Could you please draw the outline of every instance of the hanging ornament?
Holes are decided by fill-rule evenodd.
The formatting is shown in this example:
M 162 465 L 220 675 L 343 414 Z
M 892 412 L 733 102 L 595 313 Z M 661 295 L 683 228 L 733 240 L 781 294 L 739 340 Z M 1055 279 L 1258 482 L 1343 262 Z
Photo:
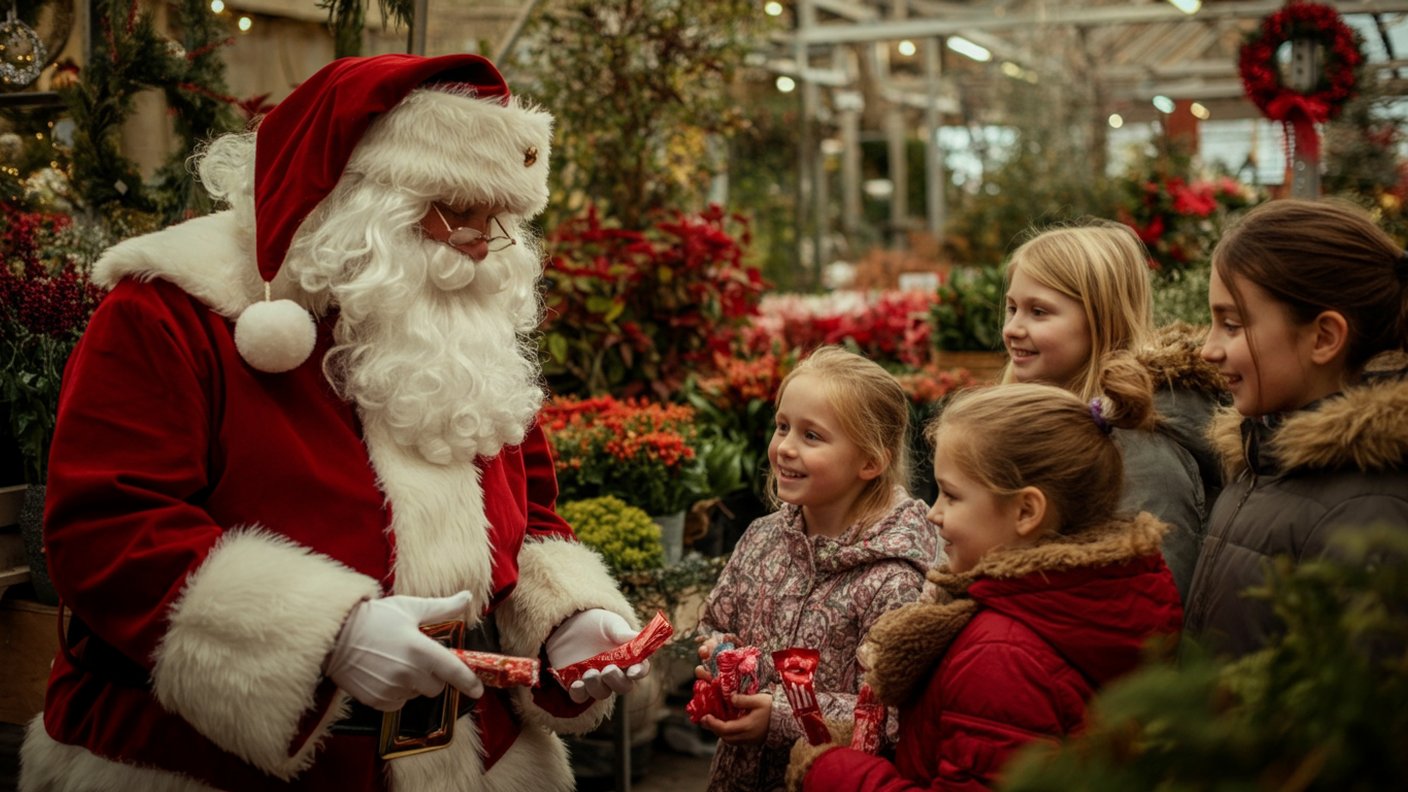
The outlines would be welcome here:
M 18 19 L 13 6 L 8 13 L 6 21 L 0 24 L 0 90 L 14 90 L 27 87 L 37 79 L 46 62 L 47 53 L 38 33 Z

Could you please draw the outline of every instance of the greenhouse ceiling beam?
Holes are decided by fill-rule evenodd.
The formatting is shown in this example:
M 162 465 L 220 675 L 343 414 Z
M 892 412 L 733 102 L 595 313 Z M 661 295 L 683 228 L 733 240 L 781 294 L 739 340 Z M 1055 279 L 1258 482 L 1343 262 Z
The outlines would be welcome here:
M 951 35 L 967 29 L 992 31 L 1055 25 L 1089 26 L 1167 22 L 1196 22 L 1227 18 L 1260 18 L 1281 9 L 1284 4 L 1281 0 L 1250 0 L 1246 2 L 1205 4 L 1196 15 L 1186 15 L 1166 3 L 1138 6 L 1098 7 L 1049 10 L 1040 14 L 994 16 L 986 13 L 956 14 L 942 19 L 921 18 L 815 25 L 794 34 L 796 40 L 804 44 L 836 44 Z M 1376 0 L 1372 2 L 1342 2 L 1333 4 L 1342 13 L 1408 13 L 1408 0 Z
M 874 7 L 860 2 L 850 2 L 846 0 L 812 0 L 812 5 L 818 10 L 824 11 L 856 21 L 868 21 L 877 19 L 879 15 Z

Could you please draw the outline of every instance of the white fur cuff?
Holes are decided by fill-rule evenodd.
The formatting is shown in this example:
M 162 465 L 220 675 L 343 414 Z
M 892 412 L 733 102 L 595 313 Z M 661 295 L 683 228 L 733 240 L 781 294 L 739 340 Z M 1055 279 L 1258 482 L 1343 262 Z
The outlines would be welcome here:
M 217 745 L 277 777 L 287 779 L 308 766 L 333 714 L 326 711 L 316 733 L 300 746 L 293 746 L 302 717 L 315 706 L 314 693 L 322 677 L 321 667 L 349 611 L 361 600 L 379 595 L 376 581 L 280 536 L 254 529 L 227 533 L 191 577 L 170 613 L 170 626 L 156 652 L 152 677 L 156 696 L 165 708 L 180 715 Z
M 600 557 L 590 549 L 574 541 L 551 539 L 539 541 L 526 541 L 519 553 L 519 581 L 512 595 L 495 613 L 504 653 L 537 658 L 551 631 L 574 613 L 593 608 L 602 608 L 620 614 L 637 630 L 640 622 Z M 527 722 L 565 733 L 579 733 L 591 729 L 609 713 L 614 697 L 598 703 L 576 718 L 558 718 L 531 704 L 531 695 L 516 689 L 514 699 Z

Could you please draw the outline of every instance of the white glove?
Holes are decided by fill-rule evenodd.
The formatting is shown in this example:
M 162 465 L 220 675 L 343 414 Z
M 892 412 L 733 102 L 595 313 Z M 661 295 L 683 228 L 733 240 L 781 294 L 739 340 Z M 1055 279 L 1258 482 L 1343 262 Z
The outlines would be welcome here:
M 357 700 L 380 711 L 395 711 L 413 697 L 438 695 L 448 683 L 472 699 L 483 695 L 483 685 L 476 675 L 449 650 L 420 631 L 420 625 L 463 618 L 471 597 L 467 591 L 450 597 L 428 598 L 400 595 L 360 602 L 352 611 L 344 625 L 326 665 L 328 678 Z
M 637 634 L 621 615 L 602 609 L 590 609 L 578 613 L 564 621 L 547 639 L 546 647 L 549 662 L 552 668 L 563 668 L 614 648 L 635 638 Z M 649 674 L 650 664 L 647 660 L 631 666 L 623 672 L 616 664 L 609 665 L 602 669 L 588 671 L 581 680 L 574 682 L 568 690 L 571 699 L 578 704 L 591 699 L 602 699 L 614 694 L 625 694 L 634 688 L 637 681 Z

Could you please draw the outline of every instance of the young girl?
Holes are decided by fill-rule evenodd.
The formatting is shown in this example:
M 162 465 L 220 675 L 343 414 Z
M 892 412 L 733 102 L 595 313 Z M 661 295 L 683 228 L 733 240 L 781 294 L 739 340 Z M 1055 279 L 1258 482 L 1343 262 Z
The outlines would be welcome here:
M 1288 555 L 1295 563 L 1322 555 L 1342 529 L 1384 524 L 1408 531 L 1408 384 L 1401 354 L 1408 336 L 1408 265 L 1405 253 L 1358 209 L 1343 203 L 1279 200 L 1256 207 L 1226 233 L 1214 250 L 1209 300 L 1215 322 L 1202 354 L 1227 377 L 1235 409 L 1218 416 L 1212 434 L 1228 470 L 1228 486 L 1216 502 L 1188 602 L 1188 632 L 1220 651 L 1240 655 L 1261 647 L 1277 632 L 1274 616 L 1264 601 L 1245 597 L 1246 590 L 1262 582 L 1265 559 Z M 1365 373 L 1385 362 L 1396 370 Z
M 1068 389 L 1087 402 L 1098 395 L 1099 363 L 1111 351 L 1131 350 L 1146 367 L 1159 388 L 1154 399 L 1159 417 L 1151 430 L 1114 433 L 1125 458 L 1125 490 L 1121 506 L 1129 512 L 1148 511 L 1171 525 L 1162 549 L 1181 593 L 1187 592 L 1204 534 L 1208 507 L 1220 487 L 1220 470 L 1204 434 L 1224 388 L 1215 368 L 1198 358 L 1199 340 L 1188 326 L 1175 326 L 1158 333 L 1153 330 L 1148 253 L 1132 231 L 1121 224 L 1098 221 L 1090 225 L 1049 229 L 1031 238 L 1015 251 L 1007 266 L 1006 320 L 1002 336 L 1011 359 L 1003 382 L 1043 382 Z
M 1176 634 L 1182 615 L 1177 591 L 1159 550 L 1165 525 L 1145 512 L 1133 518 L 1116 517 L 1124 470 L 1120 452 L 1110 435 L 1112 427 L 1139 428 L 1152 420 L 1149 378 L 1140 365 L 1124 354 L 1112 357 L 1100 383 L 1106 396 L 1089 402 L 1048 384 L 1008 384 L 959 394 L 929 429 L 939 496 L 929 515 L 945 541 L 949 562 L 930 573 L 933 599 L 907 605 L 878 620 L 862 650 L 869 683 L 882 701 L 899 708 L 899 737 L 893 761 L 831 744 L 815 747 L 798 740 L 788 775 L 790 789 L 823 790 L 981 789 L 995 784 L 1007 759 L 1027 742 L 1064 737 L 1080 729 L 1088 700 L 1100 686 L 1138 666 L 1148 638 Z
M 855 651 L 879 615 L 919 596 L 925 572 L 938 555 L 938 536 L 925 517 L 926 504 L 908 496 L 908 403 L 900 384 L 876 363 L 835 347 L 822 347 L 809 356 L 782 381 L 777 397 L 775 430 L 768 449 L 770 487 L 782 508 L 755 521 L 742 537 L 705 606 L 700 626 L 703 635 L 716 635 L 700 648 L 700 660 L 708 662 L 722 635 L 738 646 L 754 645 L 762 650 L 760 694 L 733 698 L 745 714 L 727 722 L 708 715 L 701 723 L 720 737 L 711 772 L 710 790 L 780 790 L 791 744 L 801 733 L 769 659 L 774 650 L 797 646 L 818 649 L 822 658 L 814 679 L 820 708 L 829 717 L 851 717 L 861 679 Z M 695 675 L 708 679 L 703 665 Z

